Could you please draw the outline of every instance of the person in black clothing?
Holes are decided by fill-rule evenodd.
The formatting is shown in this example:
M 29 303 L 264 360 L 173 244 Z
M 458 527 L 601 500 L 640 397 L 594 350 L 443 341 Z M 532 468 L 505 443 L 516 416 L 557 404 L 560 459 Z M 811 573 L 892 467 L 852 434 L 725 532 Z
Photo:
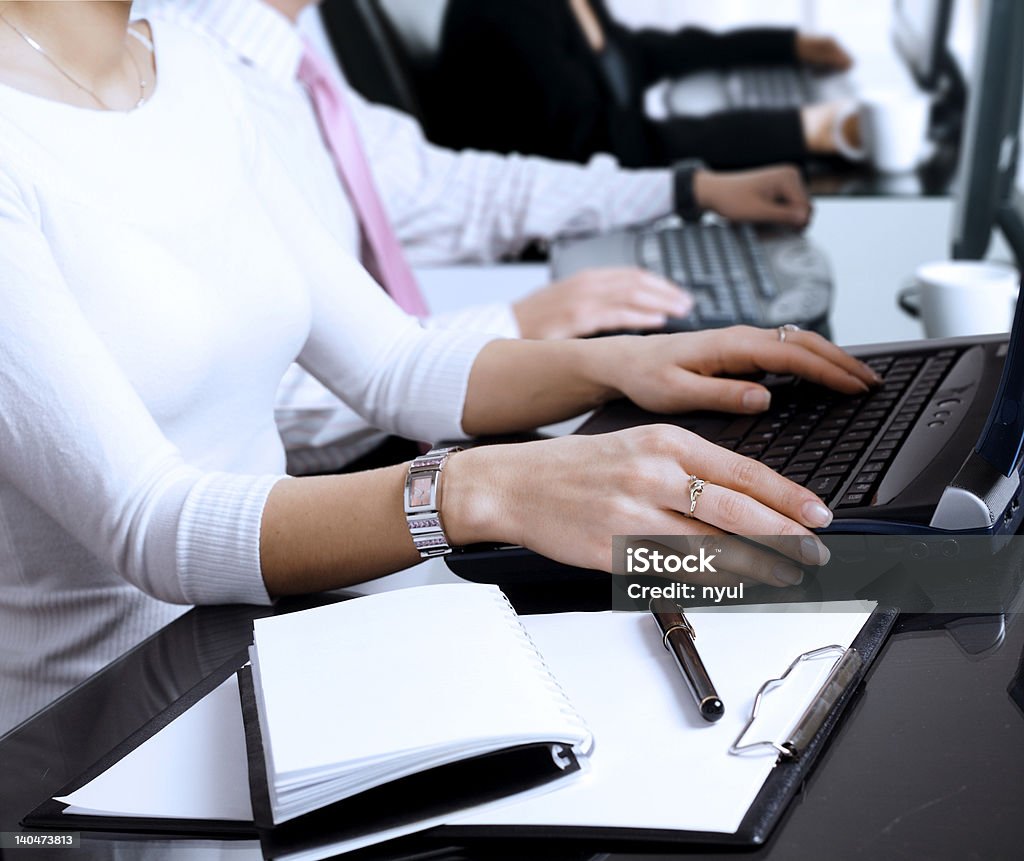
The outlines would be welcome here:
M 832 119 L 837 106 L 819 105 L 797 110 L 733 110 L 706 116 L 650 121 L 643 112 L 643 92 L 656 81 L 703 69 L 735 66 L 808 63 L 819 67 L 845 69 L 852 61 L 832 38 L 800 35 L 793 29 L 765 28 L 737 30 L 721 36 L 692 26 L 674 32 L 626 29 L 611 18 L 603 0 L 450 0 L 443 25 L 440 56 L 426 94 L 430 130 L 437 143 L 457 148 L 472 147 L 582 161 L 601 151 L 613 154 L 627 167 L 663 166 L 685 158 L 699 158 L 715 168 L 737 168 L 805 159 L 810 152 L 828 152 L 832 146 Z

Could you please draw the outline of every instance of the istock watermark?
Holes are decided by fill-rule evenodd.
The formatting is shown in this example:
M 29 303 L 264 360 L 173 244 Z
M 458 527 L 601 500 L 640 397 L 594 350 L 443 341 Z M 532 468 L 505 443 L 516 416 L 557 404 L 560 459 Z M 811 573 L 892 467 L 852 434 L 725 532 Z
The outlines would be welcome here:
M 713 563 L 717 555 L 722 551 L 716 547 L 716 553 L 708 554 L 703 546 L 697 554 L 680 555 L 673 552 L 666 552 L 648 547 L 630 547 L 626 548 L 626 574 L 677 574 L 681 572 L 690 573 L 718 573 Z

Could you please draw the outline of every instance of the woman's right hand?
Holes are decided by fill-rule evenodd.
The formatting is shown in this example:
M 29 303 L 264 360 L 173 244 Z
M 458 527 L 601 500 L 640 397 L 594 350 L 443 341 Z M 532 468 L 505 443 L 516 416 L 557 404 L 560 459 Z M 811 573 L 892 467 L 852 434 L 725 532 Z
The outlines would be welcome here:
M 581 567 L 607 571 L 612 569 L 612 536 L 671 535 L 720 537 L 724 532 L 747 536 L 771 549 L 773 553 L 739 550 L 721 561 L 732 575 L 781 587 L 799 582 L 802 572 L 783 555 L 800 565 L 821 565 L 828 560 L 828 550 L 810 530 L 830 524 L 833 515 L 818 497 L 754 460 L 723 449 L 686 430 L 670 425 L 649 425 L 603 435 L 565 437 L 545 441 L 470 449 L 451 458 L 445 472 L 443 515 L 450 539 L 457 544 L 496 541 L 523 545 L 554 560 Z M 691 474 L 707 482 L 689 518 Z

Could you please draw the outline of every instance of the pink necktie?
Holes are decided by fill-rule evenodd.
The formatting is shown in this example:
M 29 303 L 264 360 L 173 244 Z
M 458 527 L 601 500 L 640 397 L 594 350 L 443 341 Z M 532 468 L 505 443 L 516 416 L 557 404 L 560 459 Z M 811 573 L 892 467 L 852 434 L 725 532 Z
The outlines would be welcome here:
M 306 87 L 314 104 L 323 137 L 331 153 L 336 169 L 348 192 L 361 228 L 363 244 L 362 262 L 367 270 L 405 311 L 419 317 L 425 317 L 429 311 L 378 195 L 356 126 L 339 87 L 332 81 L 330 69 L 326 62 L 307 44 L 299 69 L 299 79 Z

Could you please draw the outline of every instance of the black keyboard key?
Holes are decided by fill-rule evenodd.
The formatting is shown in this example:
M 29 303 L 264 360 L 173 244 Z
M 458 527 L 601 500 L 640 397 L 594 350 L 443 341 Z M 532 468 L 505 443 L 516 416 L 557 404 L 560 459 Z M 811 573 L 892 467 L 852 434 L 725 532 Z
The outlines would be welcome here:
M 788 460 L 791 455 L 796 451 L 797 446 L 792 444 L 782 445 L 775 444 L 764 453 L 765 458 L 776 457 L 782 457 Z
M 741 446 L 735 451 L 739 454 L 751 457 L 756 457 L 762 454 L 766 447 L 766 443 L 747 443 Z
M 823 431 L 811 435 L 807 441 L 808 445 L 817 447 L 828 448 L 838 439 L 839 431 Z
M 830 476 L 834 475 L 841 476 L 849 473 L 851 464 L 847 463 L 834 463 L 832 464 L 823 465 L 815 472 L 815 477 L 824 476 Z
M 809 491 L 825 499 L 835 491 L 842 479 L 842 476 L 825 476 L 821 477 L 815 476 L 805 485 Z
M 860 440 L 844 440 L 836 445 L 833 450 L 836 452 L 850 452 L 857 453 L 863 450 L 866 443 Z
M 865 494 L 870 493 L 873 488 L 873 483 L 859 482 L 852 485 L 850 489 L 851 493 L 860 493 Z
M 857 454 L 853 452 L 835 452 L 824 460 L 824 465 L 841 464 L 848 464 L 855 460 L 857 456 Z
M 794 463 L 803 462 L 817 462 L 823 459 L 828 453 L 827 449 L 819 448 L 805 448 L 798 452 L 793 459 Z
M 761 458 L 761 463 L 773 469 L 777 469 L 785 465 L 789 457 L 781 456 L 766 457 Z
M 878 428 L 880 424 L 880 420 L 869 420 L 859 419 L 850 424 L 850 429 L 852 432 L 863 431 L 872 431 Z
M 838 507 L 849 507 L 861 505 L 865 499 L 865 494 L 859 493 L 847 493 L 842 499 Z

